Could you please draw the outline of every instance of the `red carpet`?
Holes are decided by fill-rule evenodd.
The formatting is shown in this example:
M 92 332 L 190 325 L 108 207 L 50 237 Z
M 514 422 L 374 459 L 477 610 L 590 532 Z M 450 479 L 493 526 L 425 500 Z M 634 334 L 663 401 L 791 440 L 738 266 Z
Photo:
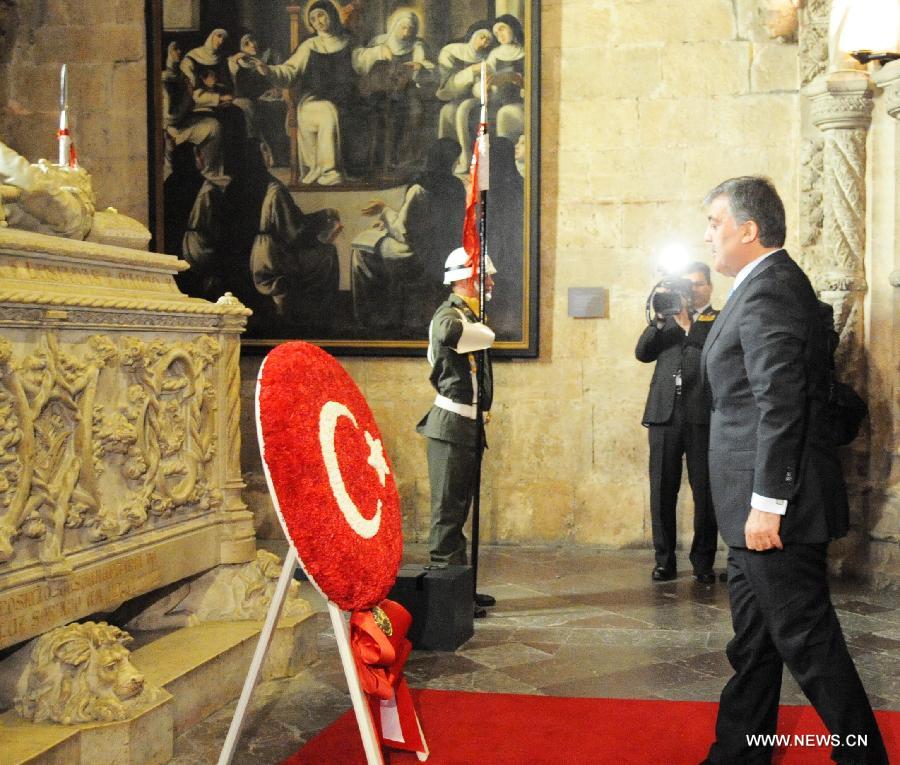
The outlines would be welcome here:
M 712 740 L 717 704 L 709 702 L 679 702 L 617 699 L 575 698 L 422 690 L 414 693 L 431 755 L 427 762 L 431 765 L 555 765 L 575 763 L 629 765 L 695 765 L 703 759 Z M 346 713 L 281 765 L 365 765 L 365 759 L 352 711 Z M 778 733 L 792 736 L 827 733 L 812 707 L 781 707 Z M 828 747 L 794 745 L 780 749 L 772 761 L 780 765 L 824 765 L 831 762 Z M 900 712 L 877 712 L 877 716 L 891 759 L 900 758 Z M 413 753 L 389 752 L 384 760 L 392 765 L 412 765 L 418 761 Z

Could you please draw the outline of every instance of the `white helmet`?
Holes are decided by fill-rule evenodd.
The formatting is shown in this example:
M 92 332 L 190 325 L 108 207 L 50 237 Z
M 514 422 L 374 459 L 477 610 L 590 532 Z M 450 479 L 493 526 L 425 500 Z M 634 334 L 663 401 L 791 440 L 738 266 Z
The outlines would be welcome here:
M 470 263 L 471 258 L 462 246 L 453 250 L 447 258 L 445 264 L 444 284 L 448 285 L 454 282 L 470 278 L 473 274 L 473 269 Z M 486 274 L 492 275 L 497 272 L 489 256 L 486 256 Z

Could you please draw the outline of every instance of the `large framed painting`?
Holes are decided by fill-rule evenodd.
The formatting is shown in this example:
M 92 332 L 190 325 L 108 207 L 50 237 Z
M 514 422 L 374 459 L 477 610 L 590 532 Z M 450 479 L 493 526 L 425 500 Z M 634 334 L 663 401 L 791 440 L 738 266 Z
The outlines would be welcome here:
M 230 291 L 252 310 L 243 346 L 264 349 L 285 339 L 306 339 L 339 354 L 416 354 L 426 346 L 429 319 L 449 290 L 443 284 L 444 260 L 461 242 L 470 159 L 477 129 L 483 78 L 490 138 L 487 250 L 497 270 L 493 299 L 486 312 L 498 336 L 499 355 L 535 356 L 538 348 L 539 3 L 535 0 L 313 0 L 295 5 L 279 0 L 150 0 L 148 9 L 152 223 L 156 249 L 182 257 L 191 267 L 179 276 L 182 291 L 213 301 Z

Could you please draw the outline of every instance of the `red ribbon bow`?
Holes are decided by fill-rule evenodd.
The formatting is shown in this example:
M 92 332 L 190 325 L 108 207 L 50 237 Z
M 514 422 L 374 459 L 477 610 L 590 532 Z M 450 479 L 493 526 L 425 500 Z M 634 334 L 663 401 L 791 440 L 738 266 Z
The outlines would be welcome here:
M 367 695 L 373 718 L 376 722 L 383 745 L 428 755 L 410 691 L 402 672 L 413 645 L 406 637 L 413 618 L 402 605 L 390 600 L 384 600 L 372 610 L 354 611 L 350 618 L 350 642 L 362 688 Z

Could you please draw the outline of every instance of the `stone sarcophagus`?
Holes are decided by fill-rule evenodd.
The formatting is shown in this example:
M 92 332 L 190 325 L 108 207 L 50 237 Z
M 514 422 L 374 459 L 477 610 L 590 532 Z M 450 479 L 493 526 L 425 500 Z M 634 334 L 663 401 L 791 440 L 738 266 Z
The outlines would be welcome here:
M 256 558 L 252 518 L 242 502 L 239 451 L 239 339 L 249 311 L 228 295 L 215 305 L 180 294 L 172 277 L 185 265 L 171 257 L 0 228 L 0 650 L 77 619 L 113 609 L 126 600 L 223 563 L 239 563 Z

